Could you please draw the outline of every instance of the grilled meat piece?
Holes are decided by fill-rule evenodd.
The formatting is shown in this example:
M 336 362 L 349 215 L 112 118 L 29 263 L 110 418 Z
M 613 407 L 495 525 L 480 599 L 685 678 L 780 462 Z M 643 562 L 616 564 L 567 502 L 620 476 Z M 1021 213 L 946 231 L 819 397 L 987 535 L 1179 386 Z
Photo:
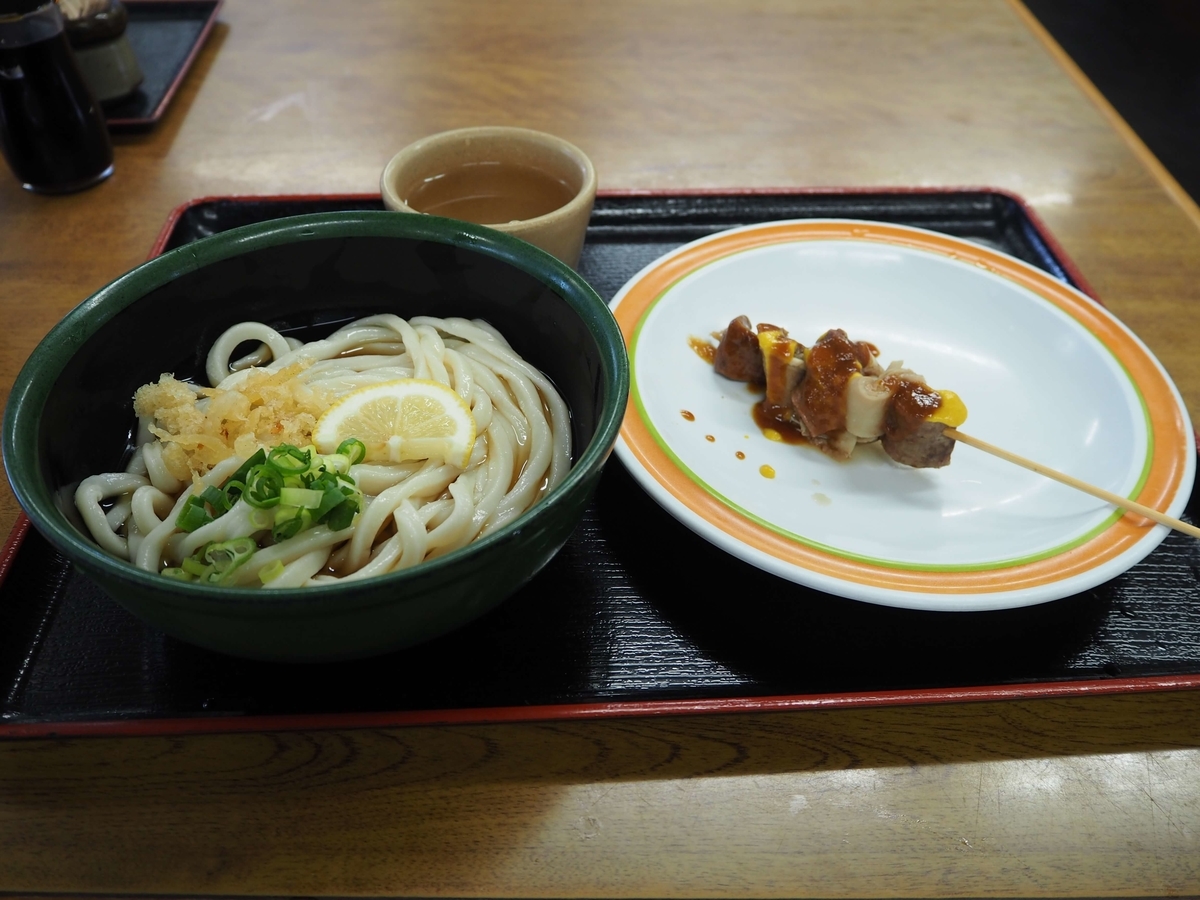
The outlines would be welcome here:
M 894 460 L 904 465 L 916 468 L 936 468 L 948 465 L 956 442 L 944 435 L 945 425 L 940 423 L 925 421 L 901 437 L 894 437 L 885 432 L 882 441 L 883 450 Z
M 882 439 L 884 449 L 892 459 L 902 464 L 916 468 L 941 467 L 948 464 L 955 444 L 954 440 L 944 435 L 945 422 L 928 421 L 928 417 L 936 412 L 941 404 L 941 396 L 926 384 L 924 378 L 911 371 L 891 368 L 881 381 L 892 383 L 892 398 L 886 409 Z
M 717 347 L 713 363 L 714 369 L 717 373 L 732 380 L 760 384 L 765 383 L 765 370 L 757 333 L 752 328 L 749 319 L 744 315 L 736 318 L 729 323 Z

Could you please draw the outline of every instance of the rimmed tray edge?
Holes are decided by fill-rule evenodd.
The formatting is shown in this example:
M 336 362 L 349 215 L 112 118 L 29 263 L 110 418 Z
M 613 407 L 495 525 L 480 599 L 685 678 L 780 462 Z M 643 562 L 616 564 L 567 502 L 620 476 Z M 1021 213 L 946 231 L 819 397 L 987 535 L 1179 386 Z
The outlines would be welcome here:
M 975 702 L 1019 701 L 1175 691 L 1200 689 L 1200 674 L 1177 676 L 1153 676 L 1121 679 L 1031 683 L 1020 685 L 925 689 L 781 696 L 608 702 L 359 713 L 287 714 L 255 716 L 197 716 L 186 718 L 134 718 L 76 721 L 64 720 L 7 724 L 0 723 L 0 739 L 40 739 L 64 737 L 143 737 L 199 734 L 318 731 L 461 725 L 483 725 L 746 713 L 777 713 L 803 710 L 854 709 Z
M 601 702 L 531 706 L 254 716 L 195 716 L 183 718 L 120 718 L 104 720 L 50 720 L 0 724 L 0 739 L 24 739 L 94 736 L 156 736 L 180 734 L 402 727 L 424 725 L 482 724 L 753 712 L 778 712 L 806 709 L 856 708 L 1069 697 L 1200 689 L 1200 674 L 1191 674 L 964 687 L 751 697 Z M 600 190 L 598 197 L 835 196 L 885 194 L 952 194 L 975 193 L 999 195 L 1017 204 L 1060 265 L 1082 292 L 1103 306 L 1101 300 L 1039 216 L 1020 195 L 1006 189 L 983 186 L 943 186 L 921 187 L 860 186 L 852 187 L 782 187 Z M 211 195 L 187 200 L 170 211 L 146 259 L 162 254 L 180 218 L 192 207 L 225 200 L 290 202 L 343 200 L 349 202 L 377 199 L 377 193 L 315 193 L 268 195 L 251 194 Z M 22 510 L 0 553 L 0 586 L 4 581 L 31 525 Z
M 871 195 L 876 194 L 926 195 L 977 193 L 1001 196 L 1016 204 L 1030 221 L 1037 233 L 1078 289 L 1103 306 L 1102 301 L 1042 219 L 1021 195 L 1007 189 L 983 185 L 900 187 L 884 186 L 817 187 L 681 188 L 628 189 L 614 188 L 597 190 L 597 197 L 605 198 L 660 197 L 823 196 Z M 192 207 L 225 200 L 289 202 L 343 200 L 350 202 L 381 199 L 381 194 L 368 193 L 312 193 L 269 195 L 247 194 L 209 195 L 185 201 L 170 212 L 152 247 L 147 260 L 162 253 L 179 219 Z

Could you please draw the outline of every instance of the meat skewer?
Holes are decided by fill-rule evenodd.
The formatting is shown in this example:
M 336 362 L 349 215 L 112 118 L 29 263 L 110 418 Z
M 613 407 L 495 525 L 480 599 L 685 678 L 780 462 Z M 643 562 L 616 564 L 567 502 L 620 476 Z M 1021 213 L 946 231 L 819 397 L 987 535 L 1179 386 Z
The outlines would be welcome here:
M 841 329 L 829 330 L 809 349 L 788 337 L 785 329 L 764 323 L 752 328 L 747 316 L 737 316 L 723 332 L 713 359 L 714 370 L 727 378 L 764 386 L 765 396 L 761 406 L 772 420 L 797 426 L 805 437 L 830 456 L 847 459 L 857 444 L 877 440 L 895 461 L 914 467 L 940 467 L 949 463 L 954 444 L 958 441 L 1081 491 L 1127 511 L 1200 539 L 1200 529 L 1152 508 L 1020 456 L 957 430 L 966 417 L 966 408 L 953 392 L 930 390 L 923 377 L 895 362 L 884 369 L 878 364 L 878 350 L 866 342 L 852 342 Z
M 786 329 L 765 323 L 752 328 L 748 317 L 738 316 L 725 329 L 713 358 L 714 370 L 727 378 L 762 385 L 766 394 L 759 408 L 764 418 L 798 429 L 803 436 L 825 453 L 839 459 L 848 459 L 858 444 L 880 441 L 886 453 L 899 463 L 914 467 L 940 467 L 949 463 L 955 442 L 942 434 L 944 427 L 962 425 L 967 409 L 953 392 L 932 390 L 922 376 L 896 362 L 883 369 L 878 360 L 879 351 L 867 341 L 853 341 L 840 329 L 829 330 L 808 348 L 788 336 Z

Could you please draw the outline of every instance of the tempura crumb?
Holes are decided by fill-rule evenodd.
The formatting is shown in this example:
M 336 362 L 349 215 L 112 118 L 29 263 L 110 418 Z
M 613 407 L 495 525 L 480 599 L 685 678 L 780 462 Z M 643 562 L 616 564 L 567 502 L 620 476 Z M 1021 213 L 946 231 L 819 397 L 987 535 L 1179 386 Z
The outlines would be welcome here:
M 251 370 L 230 389 L 196 388 L 164 372 L 158 382 L 145 385 L 134 394 L 134 408 L 137 415 L 153 419 L 150 431 L 164 443 L 163 461 L 174 477 L 188 480 L 211 469 L 213 465 L 233 455 L 246 459 L 261 447 L 271 448 L 283 442 L 302 447 L 310 444 L 317 419 L 331 404 L 332 396 L 303 382 L 300 376 L 310 363 L 300 362 L 277 371 Z

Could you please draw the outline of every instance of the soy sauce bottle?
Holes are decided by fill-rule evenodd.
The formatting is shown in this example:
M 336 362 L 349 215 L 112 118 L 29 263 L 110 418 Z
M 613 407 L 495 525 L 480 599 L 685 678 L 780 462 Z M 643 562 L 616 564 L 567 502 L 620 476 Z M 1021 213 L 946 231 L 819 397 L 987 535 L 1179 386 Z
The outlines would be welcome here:
M 0 148 L 13 172 L 27 190 L 61 194 L 82 189 L 106 179 L 114 171 L 112 146 L 100 106 L 83 80 L 65 34 L 63 17 L 56 3 L 43 0 L 0 0 Z

